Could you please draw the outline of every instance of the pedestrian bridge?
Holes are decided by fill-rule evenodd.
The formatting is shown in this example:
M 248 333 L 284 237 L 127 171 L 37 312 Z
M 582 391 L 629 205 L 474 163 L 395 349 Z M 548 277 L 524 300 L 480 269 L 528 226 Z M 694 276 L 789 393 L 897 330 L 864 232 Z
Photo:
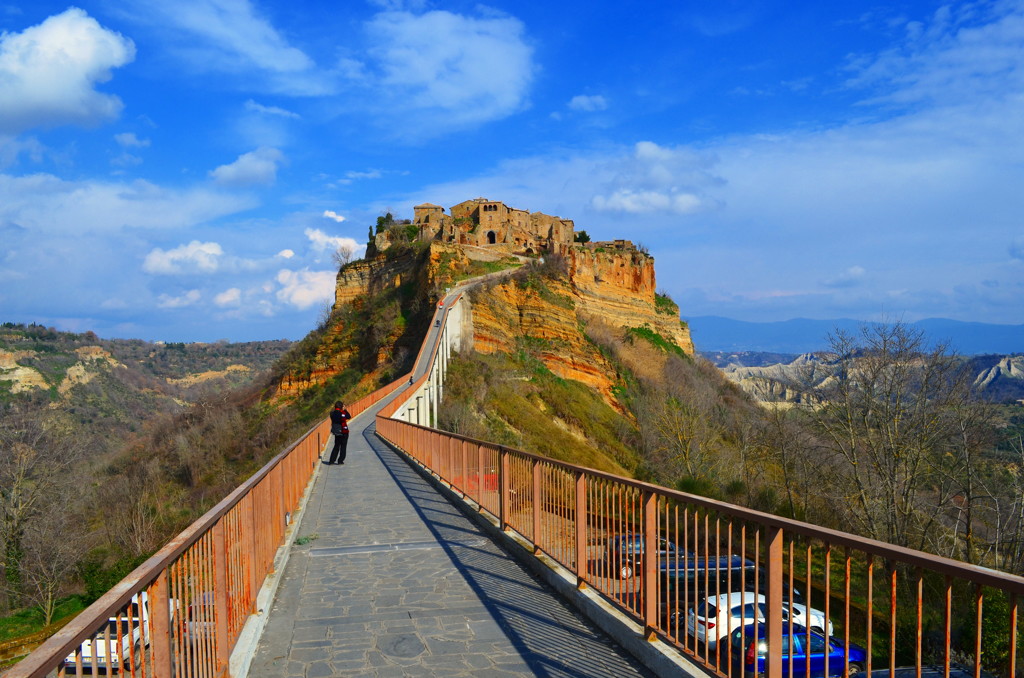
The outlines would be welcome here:
M 763 631 L 768 648 L 781 648 L 798 590 L 835 625 L 830 642 L 839 650 L 821 668 L 827 676 L 862 669 L 895 675 L 897 667 L 910 666 L 918 678 L 931 666 L 946 676 L 962 664 L 970 674 L 1019 675 L 1017 614 L 1022 578 L 552 460 L 433 429 L 448 359 L 469 320 L 458 291 L 445 297 L 412 372 L 349 407 L 354 416 L 346 464 L 325 466 L 320 460 L 329 438 L 329 421 L 317 425 L 8 673 L 9 678 L 109 672 L 136 676 L 303 676 L 631 676 L 738 675 L 746 656 L 722 660 L 686 630 L 686 613 L 706 594 L 748 590 L 766 598 Z M 773 678 L 791 675 L 780 654 L 770 651 L 758 670 Z M 855 661 L 854 646 L 866 653 Z

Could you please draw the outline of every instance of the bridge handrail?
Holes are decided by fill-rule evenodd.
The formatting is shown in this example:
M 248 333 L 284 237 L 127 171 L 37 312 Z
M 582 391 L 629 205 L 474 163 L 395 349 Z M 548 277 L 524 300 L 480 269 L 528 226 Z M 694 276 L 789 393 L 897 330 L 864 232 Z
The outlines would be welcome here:
M 1014 676 L 1017 669 L 1017 598 L 1024 595 L 1024 578 L 903 547 L 658 486 L 453 433 L 377 415 L 377 434 L 493 516 L 503 530 L 513 530 L 576 576 L 579 587 L 590 586 L 643 625 L 647 636 L 659 635 L 679 645 L 686 653 L 722 673 L 731 670 L 686 631 L 686 620 L 670 614 L 673 609 L 684 613 L 706 594 L 751 590 L 752 595 L 766 594 L 768 646 L 780 647 L 783 628 L 784 592 L 799 584 L 824 600 L 824 616 L 829 620 L 833 603 L 841 607 L 842 646 L 849 646 L 851 630 L 863 621 L 868 657 L 860 666 L 871 671 L 872 632 L 889 626 L 884 648 L 875 643 L 875 652 L 890 655 L 885 667 L 895 672 L 897 649 L 897 604 L 917 607 L 917 651 L 912 661 L 921 669 L 926 601 L 923 584 L 936 576 L 944 581 L 945 620 L 936 631 L 946 639 L 940 655 L 947 674 L 956 655 L 951 646 L 953 582 L 973 585 L 978 620 L 974 634 L 974 675 L 981 675 L 983 601 L 997 594 L 982 592 L 986 586 L 1009 598 L 1009 617 L 998 636 L 1010 648 L 1006 675 Z M 595 558 L 591 547 L 611 544 L 624 535 L 643 544 L 641 553 L 659 553 L 659 539 L 679 545 L 675 558 L 639 556 L 627 566 L 638 569 L 631 588 L 614 580 L 616 563 L 608 552 Z M 764 565 L 764 581 L 744 581 L 746 568 L 737 573 L 724 564 L 735 558 Z M 851 582 L 858 582 L 854 570 L 864 569 L 864 604 L 851 603 Z M 842 549 L 842 585 L 832 582 L 832 549 Z M 806 579 L 795 578 L 796 553 L 806 557 Z M 879 604 L 872 600 L 882 580 L 891 594 Z M 781 665 L 771 660 L 767 675 L 783 676 Z M 812 551 L 815 565 L 824 562 L 825 575 L 815 580 Z M 880 576 L 874 572 L 876 559 L 886 571 Z M 908 599 L 901 589 L 918 587 Z M 793 619 L 795 609 L 788 607 L 787 617 Z
M 197 672 L 202 664 L 208 665 L 205 675 L 221 675 L 247 616 L 254 610 L 258 588 L 273 569 L 274 554 L 284 539 L 287 520 L 296 510 L 329 435 L 330 421 L 324 418 L 122 580 L 5 674 L 9 678 L 44 676 L 61 666 L 64 658 L 77 651 L 85 640 L 93 637 L 110 618 L 122 615 L 136 595 L 146 591 L 155 629 L 149 630 L 151 652 L 132 668 L 132 675 L 169 675 L 172 654 L 175 662 L 190 661 Z M 216 630 L 216 638 L 205 648 L 182 648 L 181 637 L 190 621 L 182 619 L 182 601 L 172 593 L 180 588 L 186 595 L 213 593 L 232 614 L 221 614 L 229 623 Z M 180 573 L 182 580 L 203 580 L 199 592 L 192 581 L 176 587 L 169 570 L 218 529 L 229 533 L 218 537 L 224 550 L 206 548 L 206 553 L 189 558 L 188 572 Z M 408 374 L 347 406 L 354 418 L 407 383 Z M 260 506 L 252 506 L 256 493 L 262 494 Z M 213 577 L 198 574 L 202 569 L 216 571 Z M 229 530 L 224 524 L 229 516 L 235 518 Z M 232 512 L 248 512 L 251 516 L 232 516 Z M 160 610 L 169 611 L 163 620 Z M 234 556 L 236 568 L 228 561 Z M 88 668 L 89 657 L 82 662 Z M 257 532 L 269 531 L 269 536 Z

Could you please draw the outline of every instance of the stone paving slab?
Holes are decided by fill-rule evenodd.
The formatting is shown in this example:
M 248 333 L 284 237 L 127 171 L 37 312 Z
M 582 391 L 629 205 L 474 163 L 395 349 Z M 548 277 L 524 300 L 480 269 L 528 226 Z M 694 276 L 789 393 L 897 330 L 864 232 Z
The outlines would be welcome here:
M 375 408 L 353 420 L 346 464 L 321 466 L 298 533 L 310 541 L 293 547 L 248 674 L 252 678 L 352 676 L 393 677 L 511 678 L 525 676 L 582 677 L 653 675 L 603 633 L 587 623 L 555 593 L 516 562 L 373 434 Z

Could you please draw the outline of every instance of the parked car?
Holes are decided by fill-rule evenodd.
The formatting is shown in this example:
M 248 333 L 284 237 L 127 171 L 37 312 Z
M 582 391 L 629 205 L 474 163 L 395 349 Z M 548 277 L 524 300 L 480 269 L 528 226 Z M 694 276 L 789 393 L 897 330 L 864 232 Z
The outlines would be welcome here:
M 205 591 L 198 594 L 192 601 L 185 610 L 184 619 L 185 623 L 183 631 L 185 640 L 190 643 L 194 644 L 214 637 L 215 631 L 216 609 L 214 591 Z
M 945 667 L 941 665 L 925 665 L 919 668 L 915 666 L 897 667 L 891 675 L 889 668 L 877 669 L 872 670 L 869 675 L 864 670 L 855 674 L 851 673 L 850 678 L 917 678 L 919 670 L 921 678 L 947 678 Z M 956 663 L 950 663 L 948 678 L 975 678 L 975 672 L 973 667 L 961 665 Z M 995 674 L 981 669 L 980 674 L 981 678 L 996 678 Z
M 641 571 L 643 566 L 644 536 L 640 534 L 629 534 L 615 535 L 606 539 L 606 559 L 613 574 L 621 579 L 627 579 L 633 576 L 635 572 Z M 659 563 L 668 560 L 674 560 L 679 552 L 674 543 L 665 539 L 658 538 L 658 553 Z
M 828 678 L 843 676 L 846 669 L 851 674 L 864 670 L 867 654 L 864 648 L 854 644 L 844 647 L 836 638 L 826 638 L 820 634 L 808 631 L 805 627 L 794 624 L 791 632 L 788 624 L 783 626 L 782 647 L 782 668 L 784 675 L 805 676 L 812 678 L 826 678 L 825 661 L 828 657 Z M 765 661 L 769 651 L 766 640 L 767 629 L 765 624 L 751 624 L 734 629 L 726 641 L 719 643 L 718 654 L 720 665 L 730 664 L 735 675 L 759 676 L 765 674 Z
M 68 655 L 63 662 L 66 674 L 75 674 L 80 666 L 83 672 L 92 672 L 94 664 L 97 672 L 109 674 L 114 673 L 128 673 L 127 666 L 139 666 L 144 649 L 149 643 L 149 621 L 147 592 L 142 592 L 132 597 L 131 601 L 124 613 L 108 619 L 105 625 L 91 637 L 82 642 L 79 648 Z
M 688 611 L 687 618 L 687 632 L 712 649 L 720 638 L 727 639 L 732 630 L 753 621 L 763 622 L 767 617 L 767 605 L 765 596 L 748 592 L 733 592 L 708 597 Z M 782 619 L 787 622 L 791 619 L 798 626 L 810 626 L 812 631 L 823 634 L 827 626 L 829 636 L 835 631 L 831 620 L 827 620 L 823 612 L 812 608 L 808 611 L 804 605 L 793 603 L 791 617 L 788 605 L 783 606 Z

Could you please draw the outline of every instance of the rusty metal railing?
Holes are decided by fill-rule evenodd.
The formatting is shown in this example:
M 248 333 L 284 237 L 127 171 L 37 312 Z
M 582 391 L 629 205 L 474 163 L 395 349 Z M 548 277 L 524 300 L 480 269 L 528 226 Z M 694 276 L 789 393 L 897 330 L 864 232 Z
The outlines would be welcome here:
M 227 675 L 229 657 L 248 618 L 255 611 L 256 597 L 266 577 L 273 572 L 275 556 L 284 539 L 286 528 L 310 481 L 329 433 L 330 422 L 325 418 L 73 620 L 5 674 L 6 678 L 20 678 L 107 673 L 145 677 L 217 677 Z M 347 407 L 354 417 L 408 383 L 406 375 Z
M 688 494 L 378 415 L 376 432 L 496 518 L 503 529 L 515 531 L 575 575 L 579 587 L 592 587 L 641 624 L 647 637 L 661 637 L 718 674 L 731 677 L 751 671 L 772 677 L 813 675 L 810 665 L 794 672 L 795 662 L 783 662 L 778 651 L 758 660 L 757 645 L 766 641 L 768 649 L 783 647 L 783 638 L 804 648 L 825 639 L 833 650 L 813 671 L 817 675 L 845 675 L 853 671 L 913 666 L 917 677 L 930 665 L 946 676 L 960 664 L 977 678 L 986 672 L 1007 676 L 1020 676 L 1018 609 L 1024 578 Z M 767 607 L 763 616 L 730 629 L 698 613 L 705 598 L 735 594 L 745 602 L 762 601 Z

